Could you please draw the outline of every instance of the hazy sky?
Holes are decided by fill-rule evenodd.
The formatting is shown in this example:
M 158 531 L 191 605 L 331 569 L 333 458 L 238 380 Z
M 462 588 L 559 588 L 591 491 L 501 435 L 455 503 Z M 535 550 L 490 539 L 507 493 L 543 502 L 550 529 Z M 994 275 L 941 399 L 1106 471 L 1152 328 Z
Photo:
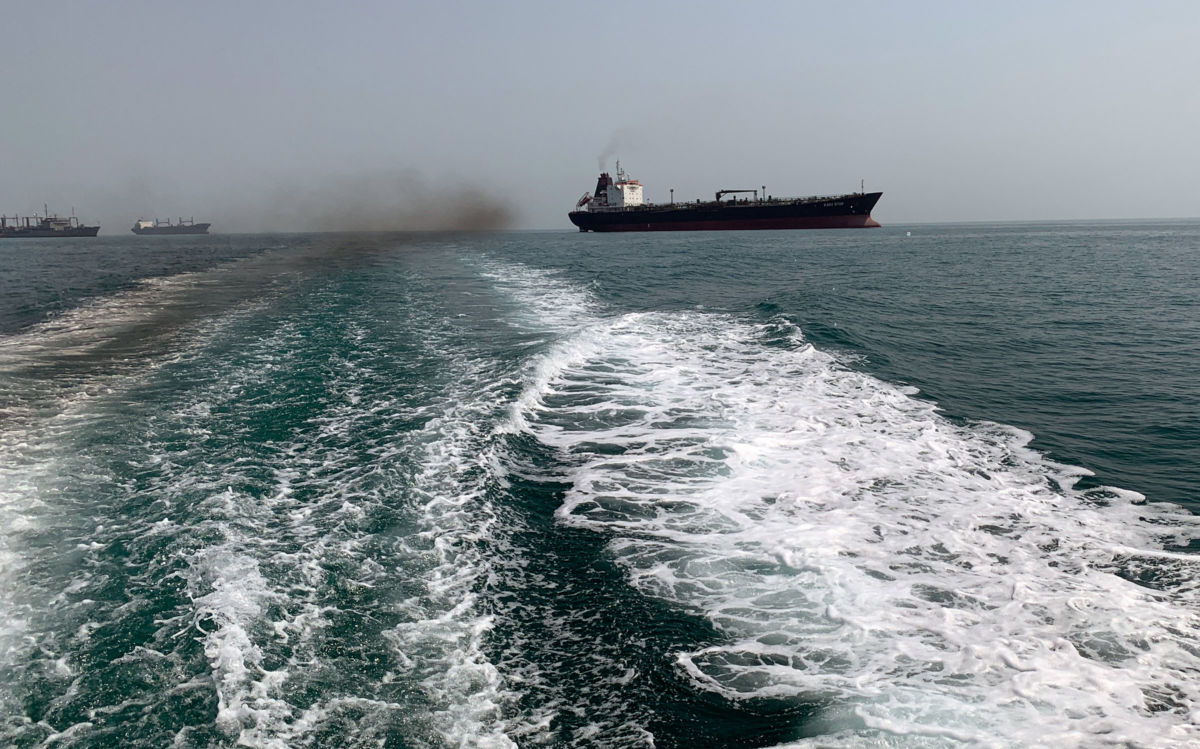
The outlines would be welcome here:
M 335 215 L 401 203 L 426 211 L 430 194 L 469 202 L 491 193 L 513 204 L 517 228 L 571 228 L 565 214 L 595 183 L 598 160 L 606 152 L 645 184 L 650 200 L 709 198 L 716 189 L 766 186 L 774 196 L 855 191 L 861 182 L 885 195 L 873 214 L 882 222 L 1200 216 L 1200 2 L 922 2 L 652 2 L 63 2 L 4 0 L 0 57 L 0 211 L 27 213 L 43 205 L 102 223 L 102 234 L 125 232 L 138 216 L 189 216 L 212 221 L 216 230 L 311 229 Z

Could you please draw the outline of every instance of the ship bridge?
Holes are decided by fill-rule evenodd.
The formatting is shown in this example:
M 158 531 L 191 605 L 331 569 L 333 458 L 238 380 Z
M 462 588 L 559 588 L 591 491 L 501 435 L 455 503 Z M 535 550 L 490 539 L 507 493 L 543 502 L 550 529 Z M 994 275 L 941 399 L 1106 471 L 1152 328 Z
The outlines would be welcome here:
M 594 195 L 590 197 L 586 196 L 578 202 L 577 207 L 587 206 L 588 211 L 604 211 L 644 205 L 643 187 L 638 180 L 630 179 L 622 169 L 617 161 L 617 179 L 615 183 L 607 172 L 601 173 Z
M 638 180 L 630 179 L 622 169 L 618 160 L 617 165 L 617 181 L 608 187 L 608 202 L 611 207 L 623 207 L 644 205 L 643 187 Z

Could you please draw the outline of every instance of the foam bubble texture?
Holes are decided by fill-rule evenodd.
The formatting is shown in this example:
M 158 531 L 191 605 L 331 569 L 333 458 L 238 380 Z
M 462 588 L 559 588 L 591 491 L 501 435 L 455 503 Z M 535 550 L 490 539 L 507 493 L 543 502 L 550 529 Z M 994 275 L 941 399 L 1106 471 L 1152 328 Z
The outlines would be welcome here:
M 0 704 L 21 717 L 24 695 L 37 689 L 55 697 L 45 717 L 0 726 L 0 736 L 26 744 L 120 740 L 132 745 L 333 745 L 339 731 L 366 745 L 399 735 L 416 745 L 511 745 L 502 711 L 510 694 L 482 649 L 493 621 L 476 604 L 495 518 L 482 488 L 495 479 L 495 463 L 487 458 L 488 424 L 500 418 L 494 362 L 455 346 L 453 318 L 403 269 L 383 283 L 397 301 L 373 307 L 335 284 L 287 288 L 305 301 L 265 294 L 186 322 L 165 346 L 110 358 L 100 339 L 153 313 L 156 293 L 186 306 L 237 267 L 156 283 L 61 318 L 58 345 L 101 357 L 45 384 L 33 375 L 45 354 L 35 339 L 56 329 L 10 339 L 0 365 L 21 376 L 3 394 L 18 414 L 0 434 L 0 498 L 0 591 L 3 656 Z
M 704 612 L 729 638 L 722 645 L 678 654 L 678 665 L 697 686 L 739 700 L 782 698 L 829 706 L 819 724 L 828 736 L 895 744 L 1191 746 L 1200 741 L 1197 636 L 1196 556 L 1163 550 L 1196 536 L 1197 520 L 1174 506 L 1148 505 L 1134 491 L 1072 488 L 1086 470 L 1054 464 L 1027 447 L 1032 435 L 999 424 L 953 424 L 913 392 L 850 369 L 804 342 L 798 330 L 780 337 L 785 320 L 758 326 L 716 314 L 658 313 L 603 317 L 568 294 L 566 305 L 547 303 L 557 289 L 529 283 L 529 273 L 514 269 L 512 293 L 558 315 L 546 325 L 564 336 L 553 350 L 533 365 L 513 422 L 571 461 L 570 488 L 558 513 L 561 522 L 616 535 L 609 548 L 638 590 Z

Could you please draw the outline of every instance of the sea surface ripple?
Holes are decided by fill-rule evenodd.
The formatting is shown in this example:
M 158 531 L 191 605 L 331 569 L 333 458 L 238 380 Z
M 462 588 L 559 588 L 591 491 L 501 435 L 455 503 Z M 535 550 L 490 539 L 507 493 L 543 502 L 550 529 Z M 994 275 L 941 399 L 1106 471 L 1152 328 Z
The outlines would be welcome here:
M 22 747 L 392 746 L 1188 747 L 1200 744 L 1200 522 L 1199 316 L 1200 222 L 892 226 L 880 230 L 607 236 L 536 232 L 483 235 L 305 235 L 71 240 L 0 244 L 0 604 L 0 744 Z

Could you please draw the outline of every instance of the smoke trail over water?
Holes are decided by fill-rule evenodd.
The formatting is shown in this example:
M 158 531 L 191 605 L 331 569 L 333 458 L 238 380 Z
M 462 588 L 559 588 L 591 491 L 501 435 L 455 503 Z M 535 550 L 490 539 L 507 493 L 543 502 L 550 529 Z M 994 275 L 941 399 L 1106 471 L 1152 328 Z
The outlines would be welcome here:
M 468 231 L 501 230 L 510 227 L 516 219 L 516 209 L 496 191 L 477 185 L 436 185 L 411 170 L 311 177 L 284 181 L 268 191 L 261 204 L 229 206 L 224 210 L 232 230 L 301 232 Z
M 83 186 L 70 193 L 51 191 L 46 196 L 51 212 L 69 213 L 72 205 L 78 205 L 81 221 L 100 224 L 102 235 L 126 235 L 137 218 L 175 220 L 180 218 L 212 223 L 212 233 L 406 231 L 487 231 L 508 229 L 517 220 L 516 208 L 501 189 L 476 181 L 462 182 L 427 179 L 415 170 L 402 169 L 334 172 L 280 173 L 233 180 L 212 188 L 179 185 L 176 176 L 168 173 L 148 175 L 131 169 L 131 176 L 101 184 Z M 24 214 L 43 210 L 41 203 L 9 209 Z

